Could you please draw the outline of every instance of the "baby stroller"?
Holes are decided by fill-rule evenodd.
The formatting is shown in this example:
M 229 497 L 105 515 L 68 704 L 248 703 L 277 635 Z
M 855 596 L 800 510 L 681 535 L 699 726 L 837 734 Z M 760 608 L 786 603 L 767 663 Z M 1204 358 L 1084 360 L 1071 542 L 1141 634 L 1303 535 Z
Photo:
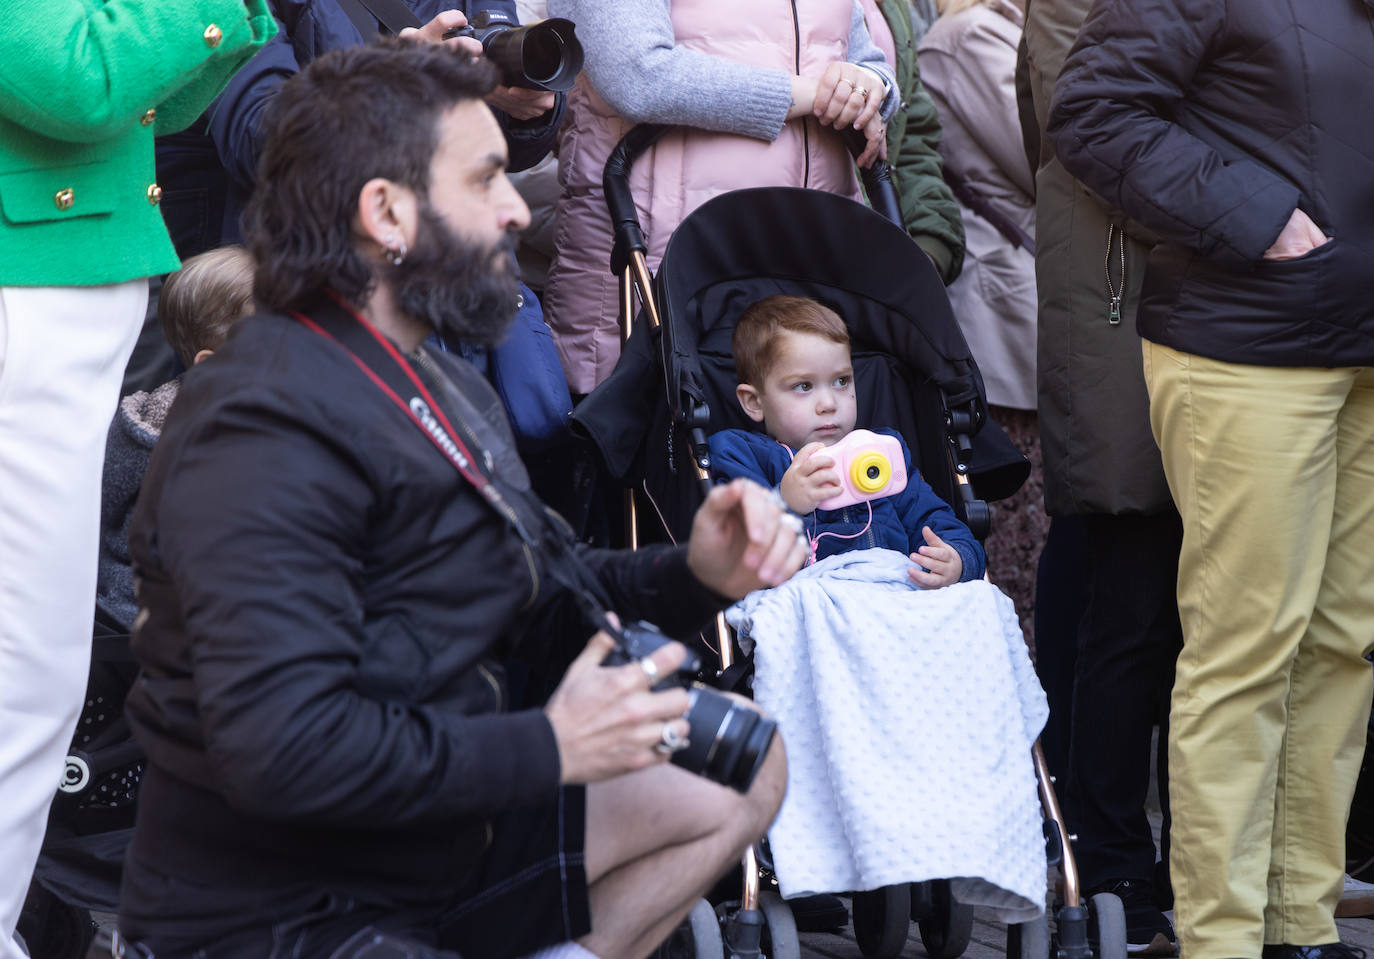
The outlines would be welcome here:
M 117 909 L 123 857 L 132 836 L 137 792 L 145 761 L 124 717 L 123 703 L 139 668 L 129 647 L 128 626 L 96 602 L 92 654 L 86 697 L 48 820 L 44 841 L 19 927 L 33 955 L 45 959 L 83 959 L 98 929 L 91 913 L 114 913 Z
M 710 480 L 707 432 L 750 425 L 734 400 L 735 377 L 729 339 L 741 310 L 764 296 L 783 293 L 814 297 L 834 307 L 850 327 L 859 393 L 859 426 L 878 423 L 899 429 L 927 480 L 980 537 L 989 529 L 988 506 L 974 494 L 974 479 L 989 498 L 1007 497 L 1023 483 L 1029 466 L 988 419 L 982 382 L 932 265 L 904 232 L 887 172 L 881 168 L 865 177 L 867 194 L 889 219 L 838 195 L 788 188 L 746 189 L 715 198 L 684 220 L 672 236 L 657 275 L 651 277 L 628 183 L 633 160 L 663 135 L 664 127 L 639 126 L 626 135 L 606 165 L 605 188 L 616 233 L 612 269 L 621 279 L 620 303 L 626 343 L 617 369 L 574 411 L 574 424 L 598 449 L 609 473 L 632 490 L 626 506 L 630 546 L 647 533 L 637 521 L 645 503 L 656 513 L 668 538 L 683 538 Z M 1050 862 L 1060 865 L 1064 886 L 1052 933 L 1048 918 L 1008 929 L 1010 959 L 1122 959 L 1126 954 L 1124 911 L 1115 895 L 1092 897 L 1098 948 L 1088 946 L 1088 919 L 1050 777 L 1037 745 L 1034 755 Z M 923 883 L 856 893 L 853 912 L 856 937 L 865 956 L 895 957 L 901 953 L 914 918 L 931 959 L 955 959 L 967 947 L 973 915 L 950 896 L 947 883 Z M 763 890 L 758 849 L 746 853 L 740 901 L 698 905 L 681 931 L 698 957 L 797 956 L 800 948 L 791 912 L 776 894 Z M 721 666 L 707 683 L 737 689 L 746 670 L 720 617 L 714 645 Z M 642 305 L 637 322 L 630 324 L 636 293 Z

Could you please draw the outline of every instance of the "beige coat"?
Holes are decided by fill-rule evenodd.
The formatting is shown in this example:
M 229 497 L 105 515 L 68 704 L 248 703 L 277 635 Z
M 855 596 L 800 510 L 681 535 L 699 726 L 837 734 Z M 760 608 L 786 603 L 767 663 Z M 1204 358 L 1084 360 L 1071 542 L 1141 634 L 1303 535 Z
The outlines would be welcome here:
M 923 80 L 939 112 L 944 135 L 939 149 L 946 167 L 995 210 L 1032 239 L 1035 232 L 1034 188 L 1017 115 L 1014 75 L 1022 21 L 1021 9 L 1007 0 L 996 0 L 939 18 L 919 44 L 918 55 Z M 1036 290 L 1033 253 L 1009 241 L 991 222 L 961 200 L 960 207 L 966 234 L 966 256 L 963 272 L 949 288 L 950 302 L 985 380 L 990 403 L 1020 409 L 1036 408 Z

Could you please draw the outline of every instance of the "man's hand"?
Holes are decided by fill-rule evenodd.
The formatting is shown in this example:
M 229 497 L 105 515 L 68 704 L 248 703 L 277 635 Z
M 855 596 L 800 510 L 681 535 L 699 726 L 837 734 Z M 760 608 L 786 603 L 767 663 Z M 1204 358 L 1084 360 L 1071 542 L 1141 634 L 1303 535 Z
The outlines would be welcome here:
M 839 473 L 833 468 L 835 464 L 833 458 L 827 454 L 818 454 L 824 447 L 823 443 L 813 442 L 800 449 L 785 472 L 779 485 L 779 491 L 789 509 L 798 514 L 808 514 L 814 511 L 819 503 L 842 492 Z
M 441 43 L 453 49 L 462 49 L 474 56 L 481 56 L 483 52 L 480 42 L 470 37 L 457 37 L 445 40 L 444 35 L 449 31 L 466 26 L 468 21 L 464 14 L 457 10 L 448 10 L 440 13 L 420 28 L 403 28 L 398 36 L 429 43 Z
M 562 784 L 585 784 L 604 780 L 667 761 L 669 755 L 653 748 L 661 742 L 665 723 L 684 739 L 690 731 L 684 716 L 689 706 L 688 693 L 680 688 L 650 693 L 653 682 L 639 663 L 607 668 L 600 665 L 616 644 L 606 632 L 597 632 L 571 666 L 543 709 L 553 728 L 559 752 Z M 650 655 L 659 675 L 667 675 L 683 661 L 686 649 L 673 641 Z
M 737 479 L 726 485 L 714 487 L 696 514 L 688 546 L 688 566 L 701 583 L 717 593 L 737 600 L 753 590 L 778 585 L 800 568 L 807 555 L 807 542 L 801 533 L 799 520 L 785 512 L 766 489 L 747 479 Z
M 963 571 L 962 558 L 956 549 L 950 546 L 926 526 L 921 531 L 926 543 L 909 557 L 916 565 L 908 569 L 908 575 L 915 584 L 927 589 L 939 588 L 959 582 Z
M 488 105 L 501 110 L 513 118 L 522 121 L 532 120 L 555 108 L 556 94 L 550 91 L 528 89 L 519 87 L 499 86 L 485 98 Z
M 1298 258 L 1327 243 L 1329 239 L 1301 209 L 1295 209 L 1274 244 L 1262 254 L 1264 259 L 1273 260 L 1284 260 Z

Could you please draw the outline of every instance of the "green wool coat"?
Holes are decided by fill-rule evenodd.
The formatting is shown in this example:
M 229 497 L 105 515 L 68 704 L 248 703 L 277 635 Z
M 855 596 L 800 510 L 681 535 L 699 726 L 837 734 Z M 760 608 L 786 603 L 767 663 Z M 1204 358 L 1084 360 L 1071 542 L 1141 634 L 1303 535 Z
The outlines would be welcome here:
M 943 177 L 941 159 L 938 153 L 941 131 L 938 112 L 921 82 L 915 47 L 910 9 L 907 0 L 879 0 L 879 6 L 893 36 L 897 59 L 895 70 L 902 103 L 887 125 L 888 161 L 892 168 L 907 232 L 932 257 L 946 285 L 958 277 L 964 261 L 964 230 L 958 205 Z
M 8 0 L 0 42 L 0 286 L 81 286 L 121 282 L 177 269 L 178 261 L 160 215 L 154 167 L 154 136 L 187 128 L 235 73 L 276 31 L 265 0 Z

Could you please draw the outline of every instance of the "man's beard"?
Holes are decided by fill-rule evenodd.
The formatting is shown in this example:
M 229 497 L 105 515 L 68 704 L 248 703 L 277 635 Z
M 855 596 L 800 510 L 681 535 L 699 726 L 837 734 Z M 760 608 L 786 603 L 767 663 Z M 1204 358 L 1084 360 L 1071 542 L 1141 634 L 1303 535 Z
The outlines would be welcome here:
M 513 259 L 513 239 L 509 236 L 487 247 L 469 241 L 449 227 L 426 199 L 421 201 L 415 245 L 399 266 L 389 266 L 391 284 L 398 308 L 405 314 L 434 328 L 441 338 L 491 347 L 503 341 L 514 319 L 521 290 Z

